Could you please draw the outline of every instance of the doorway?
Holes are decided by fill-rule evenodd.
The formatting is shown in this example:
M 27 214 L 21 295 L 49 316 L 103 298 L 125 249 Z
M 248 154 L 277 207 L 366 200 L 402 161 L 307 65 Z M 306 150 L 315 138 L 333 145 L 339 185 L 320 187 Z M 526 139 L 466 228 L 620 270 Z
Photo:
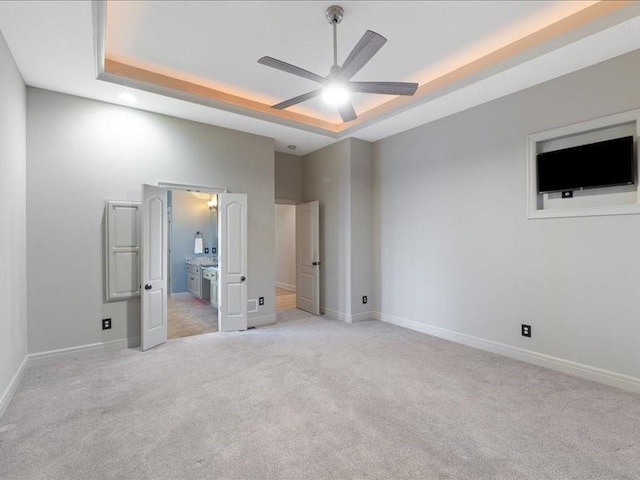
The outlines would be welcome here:
M 314 201 L 295 205 L 285 204 L 275 204 L 276 270 L 276 312 L 280 313 L 295 309 L 300 309 L 316 315 L 320 315 L 320 267 L 321 269 L 319 234 L 319 201 Z
M 169 227 L 168 260 L 169 283 L 167 303 L 167 338 L 171 339 L 217 332 L 218 326 L 217 279 L 218 274 L 217 203 L 217 194 L 211 193 L 169 189 L 168 194 L 168 217 Z
M 296 309 L 296 206 L 287 204 L 275 204 L 275 211 L 276 281 L 276 313 L 280 313 L 291 310 Z
M 217 278 L 218 330 L 223 332 L 247 330 L 247 320 L 247 195 L 242 193 L 228 193 L 226 189 L 221 189 L 174 184 L 161 184 L 157 186 L 143 184 L 140 213 L 141 225 L 140 263 L 141 295 L 141 342 L 143 351 L 164 343 L 167 339 L 167 306 L 169 279 L 168 261 L 169 251 L 168 190 L 182 190 L 211 193 L 216 193 L 218 202 L 218 273 Z M 204 240 L 201 233 L 194 237 L 194 254 L 204 253 Z M 203 273 L 203 268 L 198 268 L 199 272 Z M 201 290 L 203 282 L 198 282 Z M 192 284 L 193 290 L 198 287 Z

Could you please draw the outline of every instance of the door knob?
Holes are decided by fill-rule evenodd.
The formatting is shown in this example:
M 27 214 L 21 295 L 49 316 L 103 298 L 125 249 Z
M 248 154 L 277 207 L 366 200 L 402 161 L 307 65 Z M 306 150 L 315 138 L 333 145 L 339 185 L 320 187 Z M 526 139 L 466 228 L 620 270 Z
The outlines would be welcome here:
M 243 282 L 247 279 L 246 278 L 245 276 L 241 276 L 241 282 Z
M 312 265 L 315 266 L 320 266 L 321 264 L 321 262 L 317 261 L 315 262 L 313 262 Z
M 151 284 L 145 284 L 145 290 L 149 290 L 153 288 L 152 287 Z

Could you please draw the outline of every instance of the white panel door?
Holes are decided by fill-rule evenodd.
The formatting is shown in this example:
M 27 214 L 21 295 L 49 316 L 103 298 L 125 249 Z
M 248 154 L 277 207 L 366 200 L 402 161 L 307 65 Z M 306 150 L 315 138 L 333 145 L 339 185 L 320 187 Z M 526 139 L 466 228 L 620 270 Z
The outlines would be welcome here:
M 167 189 L 143 184 L 141 214 L 142 223 L 141 230 L 142 235 L 141 272 L 142 287 L 141 292 L 141 323 L 142 349 L 146 350 L 167 341 L 167 287 L 168 283 L 167 260 L 168 225 L 167 212 Z
M 219 313 L 218 317 L 219 331 L 234 331 L 247 330 L 247 194 L 238 194 L 224 193 L 219 195 L 218 204 L 219 217 L 218 228 L 219 256 L 218 285 L 219 292 L 218 301 Z
M 319 204 L 317 201 L 296 205 L 296 307 L 316 315 L 320 314 L 320 301 L 319 278 L 320 274 L 319 241 Z

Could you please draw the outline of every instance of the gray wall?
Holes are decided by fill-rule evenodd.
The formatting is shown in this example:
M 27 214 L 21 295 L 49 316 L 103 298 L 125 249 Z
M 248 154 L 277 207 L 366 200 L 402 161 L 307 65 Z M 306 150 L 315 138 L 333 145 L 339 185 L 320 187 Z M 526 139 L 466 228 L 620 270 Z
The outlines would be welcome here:
M 305 202 L 318 200 L 320 204 L 320 258 L 322 266 L 320 272 L 321 303 L 327 315 L 350 321 L 370 319 L 370 304 L 362 305 L 362 295 L 370 296 L 373 289 L 371 276 L 372 240 L 372 217 L 371 194 L 372 171 L 371 144 L 358 139 L 348 138 L 303 157 L 303 198 Z
M 285 203 L 296 204 L 302 202 L 303 176 L 302 157 L 284 153 L 275 152 L 275 198 L 277 203 Z
M 0 288 L 0 407 L 6 395 L 12 379 L 27 356 L 26 235 L 26 88 L 4 39 L 0 33 Z
M 319 200 L 320 220 L 320 287 L 321 305 L 329 315 L 336 316 L 347 313 L 350 307 L 348 270 L 350 251 L 348 242 L 349 166 L 349 140 L 347 139 L 313 152 L 303 157 L 303 202 Z
M 525 139 L 528 134 L 640 107 L 640 55 L 638 51 L 380 141 L 374 145 L 374 230 L 378 307 L 383 316 L 409 320 L 640 378 L 640 323 L 639 319 L 640 215 L 526 220 L 526 174 Z M 534 334 L 530 339 L 520 336 L 520 323 L 532 324 Z
M 274 145 L 271 139 L 151 113 L 38 89 L 28 88 L 27 93 L 27 214 L 28 288 L 31 293 L 28 300 L 29 352 L 38 352 L 125 338 L 136 339 L 139 335 L 139 300 L 104 303 L 103 298 L 103 213 L 105 200 L 140 200 L 141 183 L 165 182 L 226 187 L 232 192 L 248 193 L 248 298 L 265 297 L 265 305 L 249 317 L 250 325 L 262 317 L 274 315 L 274 288 L 275 277 L 274 250 Z M 102 332 L 100 318 L 113 318 L 113 329 Z
M 209 209 L 206 199 L 199 199 L 190 192 L 174 190 L 170 192 L 172 213 L 171 230 L 171 293 L 188 292 L 186 258 L 194 256 L 195 236 L 198 231 L 204 236 L 204 247 L 210 248 L 208 253 L 212 254 L 212 246 L 217 246 L 217 211 Z
M 362 299 L 365 294 L 368 298 L 368 302 L 372 302 L 373 289 L 372 252 L 372 144 L 358 139 L 351 139 L 350 144 L 350 205 L 351 257 L 351 315 L 356 319 L 365 320 L 371 318 L 371 303 L 363 304 Z

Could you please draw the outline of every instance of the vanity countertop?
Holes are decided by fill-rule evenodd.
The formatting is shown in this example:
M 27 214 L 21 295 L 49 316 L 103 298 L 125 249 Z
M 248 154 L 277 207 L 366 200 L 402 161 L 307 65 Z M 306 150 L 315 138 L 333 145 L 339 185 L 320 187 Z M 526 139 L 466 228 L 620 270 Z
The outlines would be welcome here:
M 191 265 L 195 265 L 203 267 L 209 267 L 213 266 L 217 267 L 218 263 L 217 257 L 209 256 L 196 256 L 192 257 L 186 257 L 186 263 Z

